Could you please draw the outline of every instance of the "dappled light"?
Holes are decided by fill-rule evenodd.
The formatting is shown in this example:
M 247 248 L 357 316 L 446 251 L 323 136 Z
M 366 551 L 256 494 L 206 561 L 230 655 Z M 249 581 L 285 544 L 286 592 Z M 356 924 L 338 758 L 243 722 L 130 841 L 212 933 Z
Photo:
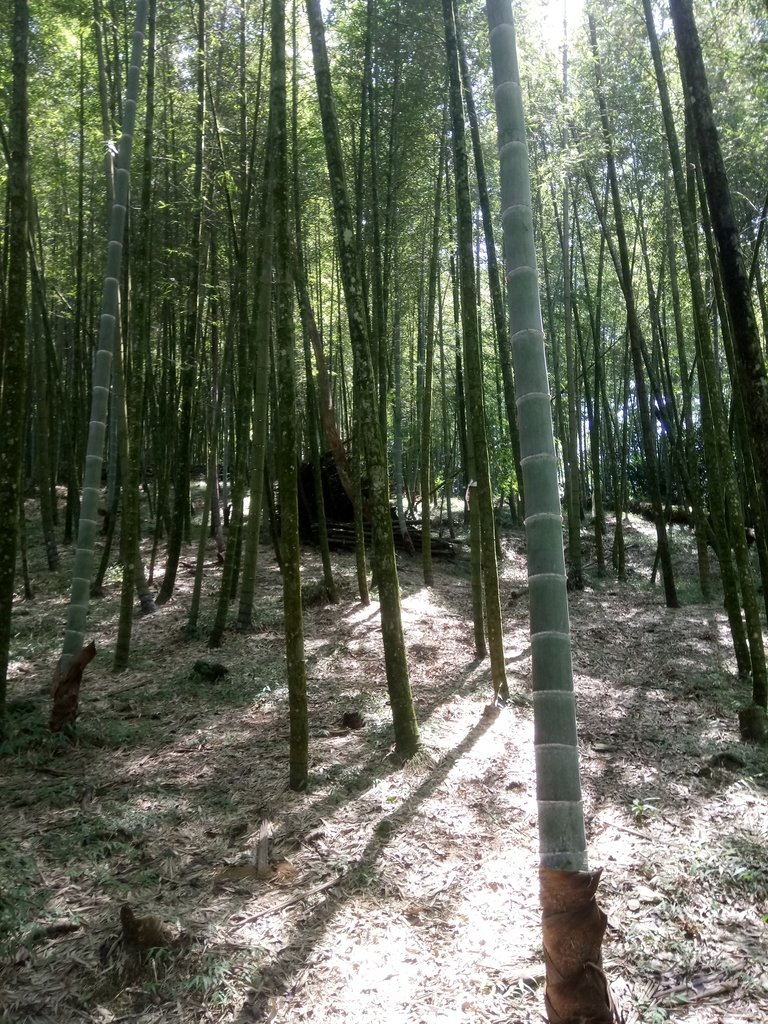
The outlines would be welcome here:
M 423 589 L 415 563 L 403 565 L 403 605 L 423 748 L 404 770 L 393 761 L 376 614 L 352 599 L 352 564 L 339 560 L 342 602 L 306 612 L 311 738 L 310 789 L 302 796 L 286 789 L 287 736 L 278 596 L 280 583 L 264 550 L 258 582 L 262 612 L 258 633 L 229 636 L 220 656 L 229 673 L 210 683 L 191 671 L 196 659 L 210 656 L 204 644 L 180 645 L 184 592 L 138 630 L 134 682 L 98 669 L 104 651 L 86 674 L 80 740 L 50 761 L 50 739 L 34 750 L 18 732 L 15 757 L 6 760 L 7 842 L 4 870 L 13 874 L 21 900 L 7 952 L 21 960 L 3 980 L 20 1021 L 34 1003 L 65 1006 L 77 989 L 166 1021 L 170 996 L 190 1023 L 202 1004 L 210 1020 L 303 1019 L 308 1007 L 322 1020 L 415 1022 L 510 1019 L 537 1022 L 542 976 L 535 891 L 537 856 L 524 566 L 507 559 L 502 575 L 506 651 L 515 703 L 492 709 L 488 664 L 474 661 L 463 562 L 437 569 L 436 586 Z M 667 1007 L 684 997 L 699 1010 L 691 1020 L 716 1023 L 718 1002 L 728 994 L 753 1022 L 766 995 L 759 966 L 768 902 L 768 880 L 763 863 L 768 803 L 764 762 L 749 747 L 738 747 L 731 705 L 739 697 L 721 611 L 695 604 L 669 615 L 644 578 L 650 544 L 641 540 L 628 594 L 607 582 L 573 598 L 571 608 L 583 786 L 591 860 L 605 868 L 600 891 L 609 922 L 605 953 L 618 999 Z M 130 981 L 114 945 L 120 930 L 117 908 L 122 904 L 180 926 L 185 935 Z M 37 692 L 40 668 L 27 658 L 25 693 Z M 49 921 L 73 920 L 73 931 L 45 939 Z M 356 731 L 342 725 L 347 711 L 360 711 L 365 725 Z M 30 711 L 26 736 L 42 736 Z M 304 573 L 311 578 L 317 564 L 306 553 Z M 266 854 L 267 874 L 258 870 L 259 849 Z
M 74 2 L 10 0 L 0 24 L 0 782 L 0 1024 L 753 1024 L 768 1024 L 768 202 L 765 159 L 765 4 L 687 0 L 298 0 Z

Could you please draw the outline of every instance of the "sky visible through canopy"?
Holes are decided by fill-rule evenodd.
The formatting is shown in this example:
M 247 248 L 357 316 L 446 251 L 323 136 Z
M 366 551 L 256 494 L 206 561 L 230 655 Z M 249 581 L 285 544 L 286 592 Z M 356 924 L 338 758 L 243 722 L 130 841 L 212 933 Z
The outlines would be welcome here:
M 542 34 L 549 45 L 555 50 L 562 46 L 564 17 L 567 17 L 569 38 L 580 24 L 583 15 L 584 5 L 584 0 L 543 0 L 543 2 L 531 4 L 531 15 L 533 19 L 539 21 L 541 25 Z M 333 0 L 320 0 L 323 16 L 327 17 L 329 11 L 333 6 Z M 513 0 L 513 10 L 516 5 Z
M 554 50 L 562 48 L 564 29 L 564 19 L 567 19 L 568 35 L 571 40 L 581 24 L 584 12 L 584 0 L 546 0 L 540 3 L 531 4 L 531 16 L 533 20 L 538 20 L 541 25 L 542 34 L 548 45 Z

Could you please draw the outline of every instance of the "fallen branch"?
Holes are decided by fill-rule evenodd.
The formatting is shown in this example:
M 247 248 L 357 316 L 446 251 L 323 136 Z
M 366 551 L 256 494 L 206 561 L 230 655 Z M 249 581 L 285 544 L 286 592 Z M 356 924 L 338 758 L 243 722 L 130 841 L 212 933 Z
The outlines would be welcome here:
M 309 898 L 333 887 L 341 881 L 344 875 L 340 874 L 304 892 L 298 893 L 270 907 L 249 915 L 241 920 L 236 926 L 238 930 L 245 926 L 270 915 Z
M 626 827 L 596 815 L 596 820 L 602 824 L 613 828 L 619 831 L 639 838 L 649 842 L 653 841 L 653 838 L 637 830 Z

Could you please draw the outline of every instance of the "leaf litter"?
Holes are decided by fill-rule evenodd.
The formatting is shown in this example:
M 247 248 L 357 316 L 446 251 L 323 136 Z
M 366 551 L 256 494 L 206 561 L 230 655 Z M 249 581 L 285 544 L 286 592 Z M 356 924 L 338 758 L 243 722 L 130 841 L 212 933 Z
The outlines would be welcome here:
M 508 674 L 515 699 L 508 709 L 492 708 L 488 664 L 474 660 L 467 555 L 435 565 L 436 587 L 424 588 L 418 560 L 400 559 L 404 628 L 424 749 L 404 768 L 394 761 L 376 603 L 364 609 L 356 599 L 352 557 L 335 556 L 342 601 L 305 610 L 312 771 L 307 794 L 287 790 L 287 690 L 280 633 L 280 578 L 266 550 L 262 553 L 254 634 L 229 633 L 215 657 L 225 671 L 194 671 L 212 660 L 204 641 L 183 635 L 191 581 L 181 580 L 175 600 L 135 626 L 131 670 L 115 676 L 109 666 L 120 589 L 113 585 L 93 608 L 92 625 L 99 656 L 84 675 L 76 739 L 67 742 L 47 734 L 52 648 L 61 581 L 37 574 L 38 598 L 17 608 L 22 651 L 12 663 L 12 729 L 2 757 L 3 832 L 0 854 L 0 1020 L 13 1024 L 135 1021 L 139 1024 L 386 1021 L 390 1024 L 541 1022 L 543 981 L 537 891 L 537 844 L 525 563 L 522 536 L 510 535 L 501 565 Z M 756 1024 L 768 1021 L 768 870 L 765 866 L 768 798 L 765 751 L 739 744 L 736 710 L 749 694 L 736 678 L 724 613 L 713 602 L 669 611 L 648 578 L 653 548 L 646 524 L 633 518 L 630 581 L 593 580 L 570 600 L 582 775 L 591 864 L 605 867 L 599 895 L 609 918 L 604 965 L 627 1023 Z M 690 540 L 674 535 L 678 570 L 690 571 Z M 320 577 L 318 559 L 306 551 L 304 580 Z M 221 570 L 211 568 L 205 583 L 211 607 Z M 169 938 L 145 949 L 136 934 Z M 124 922 L 148 922 L 145 931 L 125 933 Z

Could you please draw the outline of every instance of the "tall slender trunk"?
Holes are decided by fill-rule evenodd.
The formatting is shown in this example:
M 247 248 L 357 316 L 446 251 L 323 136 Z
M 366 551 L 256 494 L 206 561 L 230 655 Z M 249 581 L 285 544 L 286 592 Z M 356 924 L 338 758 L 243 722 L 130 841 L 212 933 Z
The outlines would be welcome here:
M 515 403 L 515 391 L 507 317 L 505 310 L 495 240 L 478 119 L 475 106 L 468 64 L 461 31 L 457 4 L 454 0 L 458 46 L 463 87 L 472 144 L 479 204 L 481 210 L 487 262 L 488 280 L 499 359 L 501 368 L 508 435 L 512 450 L 519 503 L 519 510 L 516 502 L 511 503 L 517 517 L 524 517 L 524 499 L 520 458 L 520 444 Z
M 643 0 L 646 27 L 656 76 L 680 220 L 693 309 L 695 346 L 699 367 L 702 425 L 710 495 L 710 507 L 723 588 L 724 601 L 740 673 L 757 672 L 757 687 L 764 686 L 766 670 L 759 616 L 755 616 L 756 602 L 742 525 L 743 517 L 736 477 L 736 470 L 718 376 L 714 342 L 709 322 L 706 299 L 702 283 L 697 238 L 698 232 L 685 175 L 650 0 Z M 740 606 L 739 589 L 733 563 L 731 536 L 741 568 L 742 591 L 752 624 L 748 639 Z
M 157 596 L 158 605 L 167 602 L 173 594 L 189 506 L 189 479 L 194 391 L 196 383 L 203 216 L 203 186 L 206 101 L 205 74 L 206 58 L 205 17 L 206 9 L 205 0 L 197 0 L 196 102 L 194 167 L 191 195 L 194 204 L 188 254 L 187 282 L 187 299 L 184 328 L 179 354 L 180 363 L 179 382 L 180 401 L 174 471 L 174 501 L 167 546 L 167 558 L 164 578 Z
M 263 486 L 268 432 L 269 388 L 271 369 L 270 337 L 272 317 L 274 255 L 274 182 L 270 179 L 276 170 L 269 154 L 264 174 L 265 202 L 262 214 L 261 243 L 258 265 L 257 297 L 255 301 L 251 327 L 248 333 L 249 349 L 253 348 L 254 365 L 250 368 L 251 354 L 241 348 L 241 363 L 245 377 L 241 383 L 240 405 L 243 424 L 240 446 L 243 458 L 248 450 L 248 425 L 251 418 L 250 499 L 247 527 L 244 532 L 246 543 L 237 624 L 239 630 L 247 631 L 253 628 L 253 607 L 255 588 L 255 579 L 264 491 Z M 219 605 L 219 625 L 223 628 L 225 617 L 222 607 L 223 596 Z
M 205 554 L 208 537 L 208 522 L 209 512 L 212 519 L 219 517 L 218 477 L 218 445 L 222 408 L 221 398 L 222 384 L 222 373 L 219 356 L 219 336 L 216 324 L 218 313 L 218 301 L 215 290 L 217 276 L 216 269 L 216 258 L 214 254 L 213 259 L 212 282 L 214 290 L 211 300 L 211 318 L 212 322 L 210 354 L 211 367 L 210 396 L 210 409 L 206 421 L 207 461 L 206 482 L 192 593 L 186 627 L 187 634 L 192 637 L 197 636 L 205 563 Z M 221 553 L 220 524 L 212 522 L 212 535 L 216 537 L 217 549 Z M 226 370 L 231 345 L 227 344 L 223 365 Z
M 674 28 L 679 61 L 690 106 L 713 229 L 717 244 L 722 281 L 733 333 L 737 378 L 734 382 L 742 392 L 755 462 L 758 489 L 761 499 L 761 507 L 765 510 L 768 487 L 768 374 L 761 349 L 759 332 L 752 302 L 749 272 L 743 257 L 719 136 L 715 123 L 698 33 L 690 0 L 670 0 L 670 12 Z M 767 694 L 763 691 L 758 702 L 765 707 Z
M 393 480 L 399 533 L 411 550 L 413 546 L 408 533 L 405 513 L 404 496 L 405 485 L 403 459 L 402 359 L 402 343 L 400 298 L 397 294 L 394 301 L 393 326 L 393 349 L 392 353 L 394 396 L 393 423 Z
M 561 241 L 563 277 L 564 346 L 566 355 L 567 427 L 566 436 L 564 440 L 568 529 L 569 581 L 575 589 L 580 590 L 584 587 L 581 545 L 581 477 L 579 464 L 578 441 L 579 422 L 577 396 L 577 378 L 574 342 L 572 297 L 571 190 L 567 169 L 563 181 L 562 212 L 562 234 Z M 564 38 L 562 64 L 562 90 L 564 107 L 568 101 L 568 46 L 567 19 L 563 19 Z M 568 123 L 566 118 L 563 129 L 563 151 L 567 152 L 569 141 Z
M 4 308 L 0 308 L 0 330 L 3 340 L 0 362 L 0 435 L 3 439 L 0 451 L 0 521 L 4 525 L 0 534 L 0 736 L 4 730 L 12 612 L 18 532 L 26 376 L 26 305 L 28 268 L 27 253 L 29 229 L 28 59 L 29 13 L 27 0 L 15 0 L 11 30 L 11 58 L 12 70 L 10 136 L 10 156 L 8 170 L 8 262 Z
M 268 141 L 260 229 L 260 241 L 254 295 L 250 320 L 248 313 L 248 251 L 251 197 L 254 181 L 253 162 L 257 136 L 256 128 L 261 92 L 261 52 L 252 141 L 248 157 L 245 83 L 246 79 L 246 36 L 245 12 L 241 12 L 240 67 L 242 97 L 240 111 L 240 170 L 241 190 L 237 231 L 237 264 L 236 271 L 238 360 L 240 383 L 236 404 L 236 477 L 238 492 L 238 516 L 229 553 L 234 560 L 228 565 L 225 553 L 226 585 L 223 579 L 213 634 L 223 630 L 226 620 L 226 608 L 230 595 L 234 597 L 235 570 L 238 548 L 242 549 L 242 570 L 236 628 L 244 632 L 253 628 L 254 600 L 264 498 L 265 464 L 268 428 L 268 387 L 271 373 L 270 336 L 272 317 L 273 233 L 273 204 L 268 169 L 273 166 Z M 249 484 L 249 509 L 247 522 L 243 522 L 240 499 L 247 477 Z M 262 7 L 262 22 L 266 13 Z
M 333 407 L 330 401 L 330 391 L 322 343 L 310 301 L 303 247 L 302 207 L 300 186 L 298 118 L 299 114 L 299 74 L 295 58 L 292 67 L 291 158 L 294 240 L 293 267 L 295 284 L 301 319 L 306 386 L 307 441 L 312 468 L 319 542 L 326 595 L 330 603 L 338 603 L 338 594 L 332 568 L 323 490 L 321 433 L 331 449 L 338 475 L 347 496 L 354 501 L 354 492 L 349 475 L 347 455 L 338 435 Z M 297 1 L 292 2 L 292 51 L 297 54 Z M 312 356 L 313 345 L 318 363 L 318 380 L 313 377 Z M 325 410 L 326 418 L 324 421 L 321 408 Z
M 305 790 L 308 780 L 308 723 L 301 592 L 301 574 L 298 513 L 295 361 L 296 357 L 293 318 L 294 287 L 290 258 L 290 179 L 288 165 L 285 37 L 285 0 L 271 0 L 271 43 L 270 122 L 272 133 L 270 152 L 275 168 L 269 176 L 274 214 L 276 337 L 276 366 L 279 398 L 277 414 L 280 438 L 279 474 L 284 625 L 286 648 L 290 732 L 289 749 L 289 785 L 294 790 Z
M 32 295 L 32 349 L 31 367 L 33 380 L 34 399 L 30 396 L 35 415 L 36 437 L 35 451 L 36 472 L 39 495 L 41 523 L 48 567 L 52 572 L 59 568 L 59 557 L 55 533 L 55 507 L 54 468 L 52 464 L 49 439 L 54 435 L 53 423 L 51 419 L 53 386 L 50 355 L 43 320 L 43 308 L 44 296 L 41 288 L 34 288 Z
M 156 0 L 150 0 L 147 65 L 146 112 L 145 120 L 141 201 L 135 234 L 134 255 L 135 273 L 132 318 L 126 340 L 130 339 L 130 367 L 127 358 L 123 360 L 125 422 L 123 428 L 126 457 L 123 461 L 123 516 L 121 528 L 123 555 L 123 575 L 120 610 L 113 667 L 117 670 L 127 667 L 132 633 L 134 591 L 137 579 L 142 577 L 140 545 L 140 458 L 143 439 L 144 385 L 146 358 L 150 346 L 152 277 L 151 273 L 152 197 L 153 163 Z M 154 603 L 146 600 L 146 611 L 154 611 Z
M 673 233 L 671 197 L 667 195 L 665 203 L 665 240 L 669 265 L 670 287 L 673 310 L 673 318 L 677 347 L 681 389 L 683 394 L 682 419 L 685 427 L 684 438 L 684 453 L 689 469 L 694 520 L 699 579 L 703 599 L 709 601 L 712 596 L 712 590 L 706 515 L 703 490 L 701 485 L 698 464 L 699 457 L 695 441 L 696 432 L 693 414 L 693 372 L 689 370 L 686 341 L 679 290 L 677 256 Z
M 306 0 L 323 131 L 333 202 L 336 233 L 355 368 L 357 407 L 371 488 L 371 512 L 374 538 L 373 551 L 375 575 L 379 589 L 381 620 L 387 680 L 393 718 L 396 752 L 403 758 L 410 758 L 419 747 L 419 735 L 409 678 L 402 624 L 399 588 L 390 511 L 388 470 L 376 396 L 370 336 L 363 297 L 360 255 L 356 246 L 353 216 L 346 189 L 343 159 L 334 105 L 322 15 L 319 0 Z
M 446 506 L 446 520 L 450 538 L 454 539 L 455 533 L 452 505 L 452 491 L 457 473 L 454 469 L 451 453 L 452 449 L 448 423 L 449 409 L 448 392 L 446 378 L 446 364 L 443 325 L 443 299 L 442 291 L 438 297 L 438 317 L 437 332 L 440 354 L 441 425 L 442 431 L 442 464 L 444 480 L 443 488 Z
M 661 497 L 655 436 L 645 375 L 644 344 L 638 315 L 632 279 L 632 273 L 628 248 L 607 104 L 602 88 L 602 73 L 599 57 L 594 19 L 589 15 L 590 33 L 604 146 L 614 215 L 620 274 L 620 282 L 626 306 L 636 394 L 648 480 L 649 496 L 653 507 L 658 549 L 661 565 L 667 607 L 679 607 Z
M 119 284 L 121 273 L 124 230 L 129 192 L 130 165 L 147 9 L 147 0 L 138 0 L 129 67 L 127 75 L 123 126 L 116 163 L 114 198 L 111 213 L 106 271 L 103 288 L 98 347 L 94 367 L 89 431 L 77 543 L 62 655 L 59 666 L 59 674 L 65 674 L 72 659 L 82 648 L 87 616 L 91 572 L 98 521 L 98 512 L 109 387 L 114 339 L 119 309 Z
M 424 327 L 425 340 L 424 349 L 424 365 L 421 401 L 420 471 L 422 547 L 422 564 L 425 586 L 432 586 L 434 580 L 431 545 L 432 415 L 433 373 L 435 341 L 435 306 L 439 282 L 439 258 L 441 205 L 446 149 L 446 123 L 444 122 L 440 143 L 440 150 L 433 213 L 431 245 L 428 272 L 426 320 Z
M 70 544 L 77 526 L 79 511 L 79 487 L 78 472 L 82 462 L 81 440 L 82 434 L 74 410 L 82 408 L 84 401 L 85 376 L 82 372 L 84 341 L 84 306 L 85 294 L 84 267 L 86 242 L 85 219 L 85 66 L 83 32 L 81 31 L 79 42 L 78 164 L 77 203 L 77 230 L 74 273 L 75 279 L 75 293 L 71 340 L 67 357 L 63 362 L 62 373 L 70 400 L 67 412 L 67 426 L 70 442 L 64 455 L 67 490 L 63 539 L 64 544 Z
M 476 485 L 472 499 L 476 504 L 479 519 L 485 614 L 494 695 L 505 700 L 509 695 L 505 665 L 492 492 L 484 404 L 481 345 L 478 328 L 477 299 L 473 267 L 472 236 L 472 220 L 463 110 L 452 0 L 442 0 L 449 79 L 453 154 L 457 212 L 457 236 L 460 271 L 461 306 L 464 360 L 469 408 L 469 432 L 471 437 Z
M 604 431 L 601 413 L 602 397 L 602 382 L 604 378 L 604 355 L 601 343 L 601 319 L 605 256 L 605 238 L 601 235 L 600 241 L 597 274 L 594 298 L 590 289 L 585 252 L 577 207 L 574 210 L 586 305 L 588 314 L 594 364 L 594 388 L 589 417 L 590 456 L 592 475 L 592 510 L 594 522 L 595 547 L 598 577 L 605 575 L 605 559 L 604 546 L 605 520 L 603 494 L 603 475 L 601 463 L 601 442 Z M 588 377 L 587 349 L 585 344 L 583 354 L 583 368 L 585 384 L 585 396 Z
M 510 0 L 488 0 L 487 7 L 499 141 L 501 196 L 509 306 L 525 490 L 532 647 L 537 790 L 540 837 L 540 892 L 547 987 L 545 1001 L 550 1022 L 591 1021 L 595 1024 L 611 1024 L 614 1016 L 601 963 L 601 946 L 607 920 L 594 901 L 601 871 L 589 871 L 581 794 L 562 525 L 535 252 L 526 133 Z

